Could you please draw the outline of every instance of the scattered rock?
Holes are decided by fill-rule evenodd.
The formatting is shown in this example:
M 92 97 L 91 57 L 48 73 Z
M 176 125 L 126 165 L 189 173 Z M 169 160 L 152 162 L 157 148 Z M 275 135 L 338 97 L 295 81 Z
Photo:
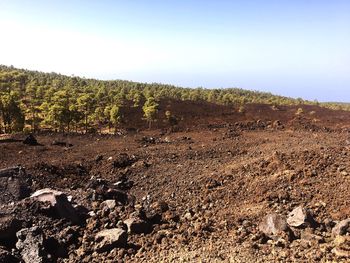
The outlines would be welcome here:
M 109 229 L 103 230 L 97 233 L 95 237 L 95 241 L 97 242 L 95 249 L 98 253 L 100 253 L 111 250 L 114 248 L 119 247 L 125 247 L 127 244 L 127 238 L 128 236 L 126 231 L 122 229 L 118 228 L 112 228 L 114 229 Z
M 130 233 L 137 234 L 146 233 L 150 233 L 151 231 L 151 225 L 146 221 L 139 218 L 133 217 L 124 221 L 124 222 L 127 226 L 129 234 Z
M 293 211 L 289 213 L 287 218 L 287 222 L 289 226 L 295 227 L 306 226 L 304 225 L 308 222 L 311 222 L 311 215 L 308 210 L 302 207 L 303 206 L 298 206 L 297 208 L 293 209 Z
M 312 233 L 309 228 L 308 230 L 306 230 L 302 232 L 301 233 L 301 239 L 307 241 L 311 242 L 315 241 L 315 242 L 319 243 L 324 240 L 323 237 Z
M 284 217 L 281 216 L 273 213 L 274 214 L 269 214 L 263 218 L 263 219 L 259 225 L 259 230 L 269 237 L 277 236 L 282 234 L 288 231 L 288 226 Z
M 141 140 L 142 143 L 150 144 L 154 144 L 156 143 L 156 139 L 155 137 L 151 137 L 143 136 Z
M 134 155 L 130 156 L 129 155 L 125 153 L 121 153 L 113 163 L 113 167 L 116 168 L 124 168 L 130 166 L 137 161 L 137 159 Z
M 332 235 L 335 236 L 340 235 L 344 235 L 348 232 L 350 232 L 350 218 L 341 221 L 334 226 L 332 230 Z
M 335 246 L 332 250 L 332 251 L 337 257 L 344 258 L 350 258 L 350 237 L 348 236 L 338 236 L 334 239 L 333 243 Z
M 100 154 L 95 157 L 95 162 L 97 163 L 103 160 L 104 156 Z
M 106 207 L 110 209 L 114 209 L 117 205 L 116 201 L 112 199 L 108 199 L 110 200 L 106 200 L 101 203 L 101 207 Z

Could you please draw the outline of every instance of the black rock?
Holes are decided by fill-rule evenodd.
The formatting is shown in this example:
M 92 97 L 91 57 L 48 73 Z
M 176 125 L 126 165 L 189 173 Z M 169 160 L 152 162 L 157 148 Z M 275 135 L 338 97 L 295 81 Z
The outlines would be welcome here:
M 35 137 L 31 134 L 27 136 L 23 142 L 23 144 L 31 145 L 32 146 L 39 145 Z

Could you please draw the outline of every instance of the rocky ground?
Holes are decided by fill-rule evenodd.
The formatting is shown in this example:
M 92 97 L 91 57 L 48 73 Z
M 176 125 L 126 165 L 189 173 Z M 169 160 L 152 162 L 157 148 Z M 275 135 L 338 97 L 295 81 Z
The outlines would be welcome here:
M 37 135 L 23 143 L 24 136 L 2 136 L 0 143 L 0 228 L 0 262 L 350 262 L 350 123 L 344 122 L 339 125 L 321 125 L 304 118 L 297 117 L 289 120 L 247 121 L 232 123 L 211 124 L 178 132 L 146 131 L 133 134 L 113 135 L 61 135 L 55 134 Z

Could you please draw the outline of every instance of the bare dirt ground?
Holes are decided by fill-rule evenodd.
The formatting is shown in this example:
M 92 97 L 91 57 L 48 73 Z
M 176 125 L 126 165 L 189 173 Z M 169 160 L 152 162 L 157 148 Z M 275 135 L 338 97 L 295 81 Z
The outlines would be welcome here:
M 19 165 L 25 169 L 25 175 L 2 176 L 2 188 L 0 224 L 0 259 L 28 262 L 28 250 L 35 251 L 31 258 L 32 262 L 325 262 L 348 262 L 350 258 L 350 221 L 341 221 L 350 218 L 350 115 L 340 111 L 333 120 L 329 115 L 317 116 L 318 121 L 314 121 L 314 116 L 279 115 L 272 117 L 268 114 L 258 120 L 248 111 L 242 120 L 231 121 L 232 116 L 215 119 L 206 119 L 178 132 L 166 133 L 160 130 L 146 131 L 118 136 L 110 135 L 70 135 L 48 134 L 35 136 L 40 145 L 33 146 L 25 145 L 19 140 L 22 136 L 0 142 L 0 169 Z M 45 188 L 62 191 L 65 201 L 60 206 L 61 199 L 43 202 L 28 195 Z M 100 232 L 106 230 L 122 229 L 127 236 L 107 236 Z M 292 210 L 301 206 L 302 216 L 295 219 L 290 214 Z M 28 193 L 21 191 L 24 184 L 27 188 Z

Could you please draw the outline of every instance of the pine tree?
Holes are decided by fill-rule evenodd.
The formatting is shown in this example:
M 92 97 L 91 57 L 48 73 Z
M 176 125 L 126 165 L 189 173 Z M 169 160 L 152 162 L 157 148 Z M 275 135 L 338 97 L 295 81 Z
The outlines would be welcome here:
M 120 124 L 121 118 L 120 111 L 120 107 L 117 105 L 115 105 L 111 108 L 110 113 L 110 120 L 113 126 L 114 126 L 115 132 L 116 134 L 118 126 Z
M 158 107 L 159 105 L 155 100 L 153 97 L 149 97 L 146 101 L 143 107 L 142 107 L 144 114 L 144 116 L 147 121 L 149 125 L 149 129 L 151 129 L 152 122 L 153 123 L 156 119 L 156 115 L 158 111 Z

